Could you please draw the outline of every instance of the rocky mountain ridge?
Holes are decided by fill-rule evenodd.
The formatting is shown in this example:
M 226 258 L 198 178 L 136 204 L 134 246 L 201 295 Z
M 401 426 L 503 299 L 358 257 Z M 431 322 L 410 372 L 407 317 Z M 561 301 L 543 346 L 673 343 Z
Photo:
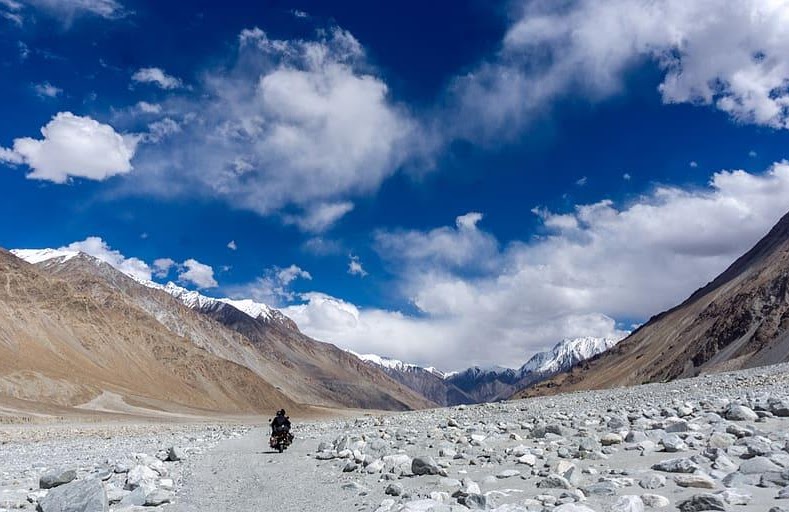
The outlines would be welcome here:
M 789 214 L 787 214 L 751 249 L 714 280 L 694 293 L 681 304 L 654 317 L 605 354 L 578 365 L 570 372 L 559 375 L 517 395 L 522 396 L 638 384 L 695 376 L 699 374 L 755 367 L 789 361 Z

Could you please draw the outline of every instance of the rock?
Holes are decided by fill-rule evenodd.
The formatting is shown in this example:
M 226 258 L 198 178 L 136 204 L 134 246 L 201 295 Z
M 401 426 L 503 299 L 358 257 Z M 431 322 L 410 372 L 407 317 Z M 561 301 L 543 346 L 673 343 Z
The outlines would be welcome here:
M 539 482 L 537 486 L 541 488 L 551 488 L 566 489 L 570 489 L 573 487 L 568 480 L 562 476 L 557 474 L 551 474 Z
M 746 460 L 741 463 L 738 471 L 743 474 L 747 475 L 752 474 L 761 474 L 771 472 L 781 472 L 782 468 L 767 458 L 763 457 L 755 457 L 750 459 Z
M 662 461 L 653 465 L 652 468 L 654 470 L 675 473 L 692 473 L 698 469 L 698 466 L 691 459 L 685 458 L 676 458 Z
M 497 474 L 496 473 L 496 478 L 501 479 L 505 479 L 515 477 L 520 475 L 521 473 L 520 471 L 512 469 L 508 470 L 505 470 Z
M 178 447 L 173 446 L 168 449 L 167 456 L 167 460 L 175 462 L 176 461 L 180 461 L 186 459 L 186 452 L 182 449 Z
M 585 495 L 610 496 L 616 495 L 617 487 L 614 483 L 610 482 L 599 482 L 587 486 L 582 488 Z
M 621 496 L 613 505 L 610 510 L 612 512 L 644 512 L 645 508 L 644 502 L 642 500 L 639 496 L 631 495 L 627 495 L 625 496 Z
M 678 504 L 678 509 L 682 512 L 722 511 L 727 511 L 726 503 L 724 501 L 720 496 L 712 494 L 697 494 L 688 499 L 683 501 Z
M 666 478 L 662 475 L 656 474 L 652 474 L 642 478 L 639 482 L 639 486 L 645 489 L 653 490 L 666 486 Z
M 137 465 L 128 472 L 126 482 L 126 489 L 133 490 L 145 483 L 150 483 L 155 482 L 159 475 L 157 472 L 146 466 L 142 465 Z
M 439 475 L 440 469 L 432 457 L 415 457 L 412 461 L 411 470 L 414 475 Z
M 39 481 L 39 487 L 42 489 L 49 489 L 66 484 L 76 479 L 76 471 L 72 469 L 66 470 L 55 470 L 42 475 Z
M 484 510 L 488 509 L 488 500 L 486 496 L 481 494 L 468 494 L 468 495 L 458 498 L 458 503 L 465 506 L 470 509 L 475 510 Z
M 776 416 L 781 417 L 789 417 L 789 398 L 780 399 L 775 398 L 768 401 L 769 405 L 770 412 Z
M 601 436 L 600 443 L 604 446 L 610 446 L 614 445 L 621 444 L 623 441 L 622 437 L 618 434 L 614 433 L 608 433 Z
M 723 498 L 726 503 L 732 505 L 748 505 L 754 498 L 750 495 L 739 491 L 735 489 L 727 489 L 720 493 L 719 493 Z
M 729 420 L 736 421 L 754 421 L 758 419 L 758 415 L 751 409 L 747 407 L 740 405 L 730 405 L 724 413 L 724 417 Z
M 385 494 L 392 496 L 398 496 L 402 495 L 404 489 L 402 485 L 398 483 L 392 483 L 387 486 L 385 490 Z
M 709 477 L 703 474 L 693 474 L 689 475 L 679 475 L 673 478 L 676 484 L 681 487 L 689 487 L 696 488 L 713 489 L 716 487 L 716 483 Z
M 149 493 L 145 498 L 144 505 L 148 507 L 155 507 L 172 501 L 173 497 L 172 493 L 161 489 L 156 489 Z
M 553 509 L 553 512 L 596 512 L 595 510 L 583 505 L 575 503 L 568 503 L 559 506 Z
M 785 487 L 779 491 L 777 495 L 776 499 L 789 499 L 789 487 Z
M 646 507 L 651 508 L 662 508 L 666 507 L 670 505 L 670 500 L 663 496 L 652 494 L 642 494 L 641 498 Z
M 37 509 L 41 512 L 105 512 L 109 511 L 108 499 L 102 483 L 95 479 L 89 479 L 70 482 L 51 489 L 46 496 L 39 501 Z
M 536 465 L 537 461 L 537 457 L 531 454 L 524 454 L 516 459 L 517 464 L 524 464 L 532 467 Z
M 674 434 L 667 434 L 661 439 L 661 443 L 664 448 L 665 452 L 675 452 L 686 451 L 688 448 L 684 441 L 678 435 Z

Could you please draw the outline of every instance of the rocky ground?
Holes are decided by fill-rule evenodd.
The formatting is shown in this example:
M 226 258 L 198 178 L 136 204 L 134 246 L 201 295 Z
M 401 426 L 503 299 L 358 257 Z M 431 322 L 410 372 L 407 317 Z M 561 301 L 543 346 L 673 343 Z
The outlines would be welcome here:
M 272 510 L 289 511 L 374 511 L 378 512 L 492 510 L 503 512 L 634 512 L 647 510 L 789 512 L 789 364 L 669 383 L 502 403 L 297 424 L 297 442 L 283 455 L 268 450 L 265 430 L 230 427 L 145 435 L 113 435 L 109 440 L 84 436 L 73 439 L 10 441 L 0 447 L 0 508 L 33 508 L 37 500 L 42 511 L 108 510 L 142 510 L 154 506 L 170 511 Z M 53 495 L 65 504 L 95 499 L 95 508 L 46 508 Z M 74 481 L 45 490 L 39 489 L 74 477 Z

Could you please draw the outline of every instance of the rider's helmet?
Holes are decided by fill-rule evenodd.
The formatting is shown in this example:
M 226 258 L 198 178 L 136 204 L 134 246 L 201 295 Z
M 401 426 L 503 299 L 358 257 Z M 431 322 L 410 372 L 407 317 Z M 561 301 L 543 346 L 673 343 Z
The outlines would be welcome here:
M 285 414 L 286 414 L 284 409 L 282 409 L 276 412 L 277 416 L 285 416 Z

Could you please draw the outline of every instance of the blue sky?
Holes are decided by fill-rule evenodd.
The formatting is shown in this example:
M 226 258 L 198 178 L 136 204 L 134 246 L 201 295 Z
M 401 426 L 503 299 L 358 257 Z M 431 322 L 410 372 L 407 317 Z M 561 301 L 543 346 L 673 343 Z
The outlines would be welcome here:
M 567 336 L 619 336 L 707 282 L 763 235 L 789 208 L 789 169 L 783 163 L 789 119 L 789 37 L 780 20 L 789 20 L 789 1 L 734 1 L 725 14 L 714 1 L 646 0 L 575 1 L 441 2 L 246 2 L 147 2 L 131 0 L 0 0 L 0 246 L 8 248 L 76 247 L 149 279 L 174 281 L 213 296 L 250 297 L 282 308 L 310 335 L 361 352 L 373 352 L 449 369 L 475 364 L 517 365 Z

